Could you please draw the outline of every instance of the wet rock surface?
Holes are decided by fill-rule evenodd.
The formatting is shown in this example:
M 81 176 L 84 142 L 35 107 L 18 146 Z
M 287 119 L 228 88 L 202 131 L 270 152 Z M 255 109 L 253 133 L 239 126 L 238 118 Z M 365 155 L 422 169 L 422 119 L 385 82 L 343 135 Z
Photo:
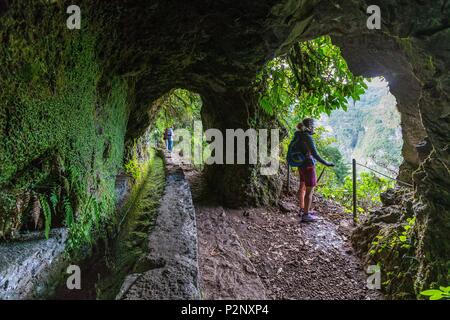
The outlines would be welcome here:
M 355 229 L 352 235 L 352 242 L 358 254 L 364 257 L 368 252 L 370 247 L 376 236 L 378 236 L 381 230 L 401 227 L 402 224 L 406 223 L 406 219 L 414 216 L 411 206 L 412 193 L 406 189 L 390 189 L 380 195 L 383 206 L 368 213 L 367 215 L 363 216 L 359 224 Z
M 122 208 L 125 201 L 130 191 L 131 185 L 130 180 L 130 176 L 122 173 L 116 176 L 115 187 L 115 191 L 117 199 L 117 203 L 116 207 L 120 210 Z
M 64 266 L 64 260 L 63 255 L 65 248 L 65 242 L 67 238 L 67 230 L 63 229 L 53 229 L 48 240 L 44 238 L 43 233 L 34 232 L 23 236 L 22 241 L 15 241 L 0 244 L 0 299 L 30 299 L 43 297 L 47 296 L 56 284 L 54 281 L 61 273 Z
M 160 206 L 155 226 L 149 236 L 149 254 L 143 258 L 141 265 L 146 266 L 144 271 L 130 275 L 126 278 L 117 299 L 136 300 L 179 299 L 200 299 L 198 283 L 197 240 L 197 231 L 194 206 L 193 206 L 190 188 L 180 168 L 172 162 L 171 157 L 167 157 L 167 175 L 165 191 Z
M 383 291 L 388 299 L 416 299 L 414 284 L 414 280 L 413 276 L 417 271 L 419 260 L 414 256 L 417 245 L 416 235 L 412 228 L 415 224 L 416 209 L 413 208 L 413 191 L 405 188 L 397 188 L 395 189 L 390 189 L 381 195 L 382 205 L 380 208 L 370 211 L 362 218 L 352 234 L 351 240 L 356 253 L 367 265 L 378 264 L 382 265 L 382 273 Z
M 265 287 L 249 257 L 225 210 L 221 207 L 196 206 L 199 240 L 199 260 L 201 279 L 202 297 L 206 299 L 267 299 Z

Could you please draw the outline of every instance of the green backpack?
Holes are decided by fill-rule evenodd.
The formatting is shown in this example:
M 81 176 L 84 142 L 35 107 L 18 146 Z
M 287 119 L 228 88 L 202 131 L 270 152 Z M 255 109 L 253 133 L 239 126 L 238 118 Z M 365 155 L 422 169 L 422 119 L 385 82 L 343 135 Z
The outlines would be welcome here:
M 298 167 L 303 166 L 308 158 L 301 150 L 301 144 L 304 143 L 300 138 L 300 135 L 296 132 L 294 136 L 289 145 L 287 155 L 287 159 L 286 159 L 289 166 L 294 167 Z M 306 145 L 307 149 L 309 148 Z

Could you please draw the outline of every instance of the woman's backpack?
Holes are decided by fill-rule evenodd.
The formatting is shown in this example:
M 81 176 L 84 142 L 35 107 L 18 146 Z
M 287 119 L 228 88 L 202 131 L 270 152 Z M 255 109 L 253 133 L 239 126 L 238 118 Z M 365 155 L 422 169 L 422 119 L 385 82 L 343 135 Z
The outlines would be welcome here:
M 300 167 L 304 165 L 309 158 L 301 150 L 301 144 L 304 143 L 300 138 L 300 134 L 296 132 L 296 133 L 290 143 L 288 148 L 287 157 L 286 159 L 289 166 L 294 167 Z M 307 149 L 309 150 L 308 146 L 305 144 Z

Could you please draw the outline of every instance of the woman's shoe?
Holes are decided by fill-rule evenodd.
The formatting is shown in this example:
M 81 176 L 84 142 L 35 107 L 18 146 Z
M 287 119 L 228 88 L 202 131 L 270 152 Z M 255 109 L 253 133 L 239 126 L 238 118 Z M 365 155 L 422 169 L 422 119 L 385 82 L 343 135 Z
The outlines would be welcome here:
M 301 219 L 301 222 L 313 222 L 317 220 L 316 216 L 311 212 L 308 213 L 303 215 Z

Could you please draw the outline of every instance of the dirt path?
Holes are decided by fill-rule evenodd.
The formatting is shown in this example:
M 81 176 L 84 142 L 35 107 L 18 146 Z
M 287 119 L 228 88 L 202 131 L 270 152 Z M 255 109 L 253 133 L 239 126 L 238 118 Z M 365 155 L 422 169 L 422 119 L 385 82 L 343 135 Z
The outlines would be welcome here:
M 352 227 L 352 222 L 348 214 L 344 213 L 342 207 L 319 197 L 315 197 L 315 209 L 320 220 L 311 224 L 299 223 L 295 193 L 283 197 L 280 208 L 264 208 L 232 210 L 209 204 L 202 203 L 202 180 L 201 173 L 192 169 L 187 163 L 181 165 L 191 186 L 197 218 L 199 249 L 200 282 L 203 298 L 212 299 L 383 299 L 382 294 L 377 291 L 366 289 L 367 276 L 359 259 L 354 256 L 349 239 Z M 297 187 L 294 180 L 293 191 Z
M 241 242 L 240 238 L 236 232 L 232 222 L 225 211 L 220 207 L 196 206 L 196 212 L 198 232 L 199 257 L 200 279 L 200 286 L 202 290 L 202 297 L 206 299 L 267 299 L 265 287 Z
M 320 220 L 312 224 L 300 224 L 296 212 L 290 211 L 284 213 L 279 210 L 261 208 L 250 210 L 245 213 L 239 210 L 228 211 L 228 215 L 251 261 L 254 265 L 266 288 L 268 298 L 275 299 L 381 299 L 380 293 L 365 288 L 367 278 L 358 259 L 354 256 L 348 241 L 350 221 L 344 219 L 336 221 L 324 216 L 324 207 L 316 206 Z

